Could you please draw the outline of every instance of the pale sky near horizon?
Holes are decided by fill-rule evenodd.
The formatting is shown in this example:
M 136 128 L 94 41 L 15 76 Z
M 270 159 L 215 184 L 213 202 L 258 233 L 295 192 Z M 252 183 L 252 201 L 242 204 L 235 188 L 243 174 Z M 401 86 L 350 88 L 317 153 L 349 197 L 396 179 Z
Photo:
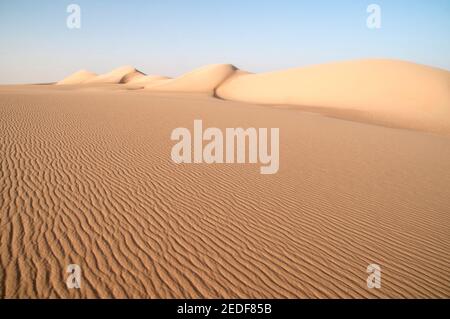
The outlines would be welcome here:
M 103 73 L 123 65 L 132 65 L 146 73 L 175 76 L 207 64 L 216 63 L 231 63 L 242 69 L 254 72 L 264 72 L 335 61 L 368 58 L 389 58 L 405 60 L 450 70 L 450 0 L 322 0 L 312 1 L 290 0 L 131 0 L 0 0 L 0 84 L 15 83 L 39 83 L 57 81 L 80 69 Z M 366 27 L 367 6 L 373 3 L 380 5 L 382 22 L 381 29 L 370 29 Z M 81 29 L 70 29 L 66 27 L 67 6 L 73 3 L 81 6 Z

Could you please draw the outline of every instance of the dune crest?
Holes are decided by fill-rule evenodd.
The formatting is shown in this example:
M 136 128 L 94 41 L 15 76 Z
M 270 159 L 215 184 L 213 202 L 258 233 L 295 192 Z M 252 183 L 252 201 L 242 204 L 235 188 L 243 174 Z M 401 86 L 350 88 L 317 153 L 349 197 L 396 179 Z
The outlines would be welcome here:
M 156 91 L 173 92 L 205 93 L 214 95 L 216 90 L 222 83 L 236 72 L 237 68 L 230 64 L 215 64 L 213 65 L 208 65 L 185 74 L 177 78 L 165 81 L 156 85 L 151 84 L 144 88 L 149 89 Z
M 134 79 L 139 78 L 146 75 L 138 70 L 131 66 L 124 66 L 116 69 L 108 73 L 100 75 L 96 77 L 84 82 L 85 83 L 92 83 L 113 84 L 121 84 L 130 82 Z
M 67 85 L 80 84 L 86 81 L 94 78 L 98 76 L 97 74 L 86 70 L 81 70 L 76 72 L 62 80 L 56 83 L 58 85 Z

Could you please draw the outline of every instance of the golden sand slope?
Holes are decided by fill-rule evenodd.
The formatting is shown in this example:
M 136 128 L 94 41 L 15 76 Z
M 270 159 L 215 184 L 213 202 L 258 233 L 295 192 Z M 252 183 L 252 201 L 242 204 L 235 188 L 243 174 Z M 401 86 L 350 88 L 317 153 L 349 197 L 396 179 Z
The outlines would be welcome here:
M 165 82 L 171 79 L 169 77 L 154 75 L 145 75 L 147 76 L 138 77 L 126 83 L 128 87 L 140 88 L 149 87 L 152 85 L 157 85 Z
M 444 132 L 450 134 L 450 72 L 443 70 L 401 61 L 387 60 L 363 60 L 359 61 L 342 62 L 270 73 L 249 75 L 237 75 L 231 78 L 217 89 L 216 95 L 224 99 L 254 103 L 295 105 L 326 108 L 336 115 L 343 110 L 354 110 L 361 118 L 386 124 L 436 132 Z
M 123 66 L 112 71 L 108 73 L 100 75 L 96 77 L 83 82 L 85 84 L 101 83 L 102 84 L 113 84 L 126 83 L 140 77 L 144 76 L 143 73 L 130 66 Z
M 98 76 L 97 74 L 86 70 L 81 70 L 77 72 L 60 81 L 55 84 L 59 85 L 74 85 L 83 83 Z
M 166 81 L 158 85 L 151 84 L 145 88 L 153 91 L 168 92 L 177 92 L 200 93 L 206 93 L 214 96 L 216 88 L 220 86 L 227 78 L 234 74 L 237 68 L 229 64 L 217 64 L 213 65 L 210 65 L 197 69 L 178 78 Z
M 450 297 L 450 139 L 442 136 L 352 122 L 288 109 L 257 106 L 192 95 L 152 93 L 144 90 L 130 91 L 119 85 L 94 88 L 34 85 L 0 88 L 0 297 L 321 297 Z M 174 165 L 170 159 L 172 129 L 179 127 L 192 127 L 193 119 L 201 119 L 207 127 L 280 127 L 280 172 L 275 175 L 259 175 L 259 165 Z M 82 289 L 67 290 L 65 267 L 71 263 L 80 264 L 82 271 Z M 368 290 L 366 268 L 371 262 L 382 266 L 382 290 Z
M 126 84 L 146 84 L 151 83 L 155 81 L 162 80 L 167 80 L 171 78 L 169 78 L 164 76 L 152 75 L 148 75 L 144 76 L 133 79 Z
M 239 70 L 231 64 L 216 64 L 203 67 L 173 79 L 161 76 L 146 76 L 141 72 L 129 66 L 119 68 L 109 73 L 94 77 L 82 70 L 57 84 L 77 84 L 82 83 L 113 84 L 126 83 L 130 89 L 145 89 L 155 92 L 202 93 L 228 100 L 252 103 L 290 106 L 324 113 L 332 116 L 348 118 L 351 113 L 352 119 L 382 125 L 412 129 L 450 135 L 450 72 L 404 61 L 372 59 L 329 64 L 262 74 L 253 74 Z

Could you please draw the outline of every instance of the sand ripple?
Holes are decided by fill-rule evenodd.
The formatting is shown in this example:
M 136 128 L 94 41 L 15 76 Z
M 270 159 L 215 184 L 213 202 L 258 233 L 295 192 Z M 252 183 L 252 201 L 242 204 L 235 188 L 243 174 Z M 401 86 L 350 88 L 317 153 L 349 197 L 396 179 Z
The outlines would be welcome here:
M 0 87 L 0 297 L 146 297 L 155 298 L 242 297 L 285 298 L 308 297 L 450 297 L 450 139 L 441 136 L 333 119 L 297 111 L 247 105 L 204 97 L 96 90 L 77 90 L 40 86 L 40 87 Z M 191 125 L 194 119 L 202 119 L 205 125 L 220 127 L 280 127 L 280 173 L 272 176 L 259 175 L 258 165 L 175 165 L 170 160 L 170 132 L 177 127 Z M 382 290 L 369 290 L 366 286 L 366 266 L 372 262 L 381 265 L 383 272 Z M 67 290 L 65 267 L 72 263 L 80 264 L 83 273 L 81 290 Z

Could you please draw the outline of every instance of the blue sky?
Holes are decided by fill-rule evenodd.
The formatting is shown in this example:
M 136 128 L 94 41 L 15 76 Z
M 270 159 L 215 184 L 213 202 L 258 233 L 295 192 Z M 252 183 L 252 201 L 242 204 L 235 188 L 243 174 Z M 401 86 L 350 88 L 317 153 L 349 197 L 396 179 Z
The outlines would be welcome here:
M 296 0 L 127 0 L 0 0 L 0 83 L 48 82 L 57 80 L 82 68 L 101 73 L 123 65 L 132 65 L 147 73 L 175 76 L 203 65 L 213 63 L 231 63 L 243 69 L 255 72 L 263 72 L 334 61 L 364 58 L 390 58 L 406 60 L 450 70 L 450 0 L 325 0 L 308 1 Z M 377 30 L 368 29 L 366 25 L 367 14 L 366 9 L 371 2 L 380 5 L 382 10 L 382 28 Z M 66 9 L 71 2 L 81 6 L 81 29 L 68 29 L 66 25 L 67 14 Z

